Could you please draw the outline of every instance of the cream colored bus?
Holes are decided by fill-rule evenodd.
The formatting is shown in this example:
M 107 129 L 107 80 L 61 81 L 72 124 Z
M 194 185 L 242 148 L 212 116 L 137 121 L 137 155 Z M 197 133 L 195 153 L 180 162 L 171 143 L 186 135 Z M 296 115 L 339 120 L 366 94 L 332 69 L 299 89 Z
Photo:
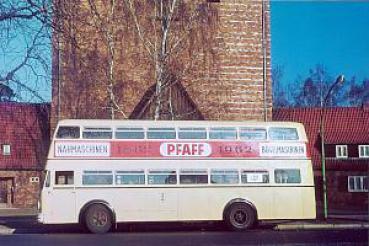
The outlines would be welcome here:
M 46 224 L 82 223 L 93 233 L 105 233 L 117 224 L 123 222 L 196 221 L 224 221 L 232 230 L 246 230 L 261 220 L 290 219 L 312 219 L 316 218 L 314 185 L 312 166 L 307 147 L 307 138 L 302 124 L 289 122 L 234 122 L 196 121 L 64 120 L 59 122 L 51 144 L 46 167 L 46 176 L 39 205 L 39 221 Z

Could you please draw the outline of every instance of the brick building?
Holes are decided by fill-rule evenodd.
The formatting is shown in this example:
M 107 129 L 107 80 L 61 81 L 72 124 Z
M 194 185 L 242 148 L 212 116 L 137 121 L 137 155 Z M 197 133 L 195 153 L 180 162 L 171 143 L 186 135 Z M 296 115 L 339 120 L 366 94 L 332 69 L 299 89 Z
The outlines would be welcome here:
M 165 96 L 174 98 L 172 107 L 176 114 L 176 119 L 241 120 L 258 120 L 271 119 L 271 88 L 270 53 L 270 18 L 269 1 L 231 0 L 203 0 L 201 7 L 207 10 L 205 21 L 198 23 L 191 29 L 190 38 L 184 42 L 183 48 L 173 61 L 170 67 L 173 71 L 173 77 L 176 81 Z M 58 0 L 56 18 L 64 32 L 54 32 L 52 105 L 51 110 L 51 124 L 53 128 L 59 119 L 72 118 L 109 118 L 106 69 L 108 56 L 101 32 L 94 27 L 94 19 L 88 6 L 88 0 L 74 1 Z M 152 62 L 148 57 L 132 22 L 125 9 L 125 4 L 117 7 L 114 25 L 116 51 L 113 59 L 116 65 L 114 71 L 115 83 L 113 89 L 122 114 L 117 113 L 116 118 L 152 118 L 150 107 L 152 93 L 154 88 Z M 173 29 L 180 28 L 183 23 L 181 16 L 186 16 L 185 12 L 176 19 Z M 105 8 L 98 4 L 97 9 L 106 14 Z M 142 3 L 144 9 L 144 0 L 136 3 Z M 180 75 L 177 71 L 185 72 Z M 101 1 L 96 1 L 100 4 L 105 1 Z
M 325 110 L 325 137 L 326 169 L 328 200 L 328 209 L 333 210 L 368 211 L 368 185 L 369 163 L 369 106 L 362 107 L 353 107 L 329 108 Z M 315 176 L 316 194 L 317 205 L 321 213 L 322 201 L 323 197 L 322 190 L 321 155 L 320 124 L 320 108 L 283 108 L 273 110 L 273 120 L 286 121 L 294 121 L 304 123 L 308 136 Z
M 0 105 L 0 145 L 1 149 L 0 158 L 0 208 L 12 207 L 25 208 L 34 207 L 37 205 L 37 201 L 42 183 L 42 175 L 49 145 L 49 104 L 32 104 L 22 103 L 2 102 Z

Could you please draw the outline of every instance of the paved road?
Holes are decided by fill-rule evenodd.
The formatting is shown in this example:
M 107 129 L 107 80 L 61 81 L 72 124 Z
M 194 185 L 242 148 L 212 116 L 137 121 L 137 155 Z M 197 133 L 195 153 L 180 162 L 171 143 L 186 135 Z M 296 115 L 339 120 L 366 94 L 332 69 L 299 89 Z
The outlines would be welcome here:
M 363 245 L 368 246 L 368 230 L 325 230 L 321 231 L 317 230 L 293 231 L 274 231 L 272 226 L 265 225 L 253 230 L 245 232 L 228 232 L 221 224 L 180 224 L 176 223 L 120 225 L 115 232 L 102 235 L 94 235 L 86 232 L 78 226 L 48 226 L 38 225 L 32 217 L 24 218 L 7 218 L 5 221 L 0 218 L 0 223 L 6 224 L 10 228 L 15 228 L 14 234 L 8 235 L 0 235 L 0 245 L 8 246 L 17 245 L 33 246 L 36 245 L 50 245 L 54 246 L 65 245 L 107 246 L 114 245 L 126 245 L 133 246 L 137 245 L 182 246 L 192 245 L 196 246 L 201 245 Z
M 220 231 L 194 231 L 160 232 L 156 231 L 152 232 L 121 232 L 102 235 L 71 233 L 35 234 L 22 234 L 4 235 L 0 236 L 0 245 L 9 246 L 18 245 L 32 246 L 37 245 L 50 245 L 54 246 L 65 245 L 82 245 L 95 246 L 125 245 L 136 246 L 134 245 L 183 246 L 192 245 L 196 246 L 203 245 L 211 246 L 224 245 L 364 245 L 368 245 L 368 232 L 364 230 L 358 231 L 285 231 L 256 230 L 242 233 Z

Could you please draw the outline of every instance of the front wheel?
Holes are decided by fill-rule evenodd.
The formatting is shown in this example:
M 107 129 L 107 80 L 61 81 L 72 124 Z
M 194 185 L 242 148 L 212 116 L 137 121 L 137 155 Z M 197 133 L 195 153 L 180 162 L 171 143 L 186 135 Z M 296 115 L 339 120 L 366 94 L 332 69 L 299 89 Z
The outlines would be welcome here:
M 233 230 L 237 231 L 241 231 L 246 230 L 250 228 L 255 224 L 256 220 L 256 214 L 253 208 L 246 204 L 240 203 L 236 203 L 232 205 L 231 205 L 229 209 L 227 209 L 225 216 L 225 221 L 228 227 Z
M 101 204 L 95 204 L 90 206 L 87 210 L 85 214 L 85 224 L 87 228 L 90 232 L 98 234 L 102 234 L 107 232 L 111 229 L 112 225 L 112 215 L 109 209 L 105 206 Z

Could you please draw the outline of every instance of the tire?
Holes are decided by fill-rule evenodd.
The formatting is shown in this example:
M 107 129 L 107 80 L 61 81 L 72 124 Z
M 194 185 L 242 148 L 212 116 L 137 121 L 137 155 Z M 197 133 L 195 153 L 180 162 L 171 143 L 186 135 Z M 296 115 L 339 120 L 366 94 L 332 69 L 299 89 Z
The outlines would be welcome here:
M 89 206 L 85 213 L 84 220 L 86 226 L 88 230 L 92 233 L 98 234 L 102 234 L 108 232 L 111 228 L 113 223 L 112 218 L 112 214 L 110 210 L 105 206 L 101 204 L 95 204 L 90 206 Z
M 251 228 L 255 225 L 256 221 L 256 213 L 254 209 L 250 206 L 246 204 L 242 203 L 235 203 L 228 208 L 225 214 L 225 222 L 229 229 L 236 231 L 243 231 Z

